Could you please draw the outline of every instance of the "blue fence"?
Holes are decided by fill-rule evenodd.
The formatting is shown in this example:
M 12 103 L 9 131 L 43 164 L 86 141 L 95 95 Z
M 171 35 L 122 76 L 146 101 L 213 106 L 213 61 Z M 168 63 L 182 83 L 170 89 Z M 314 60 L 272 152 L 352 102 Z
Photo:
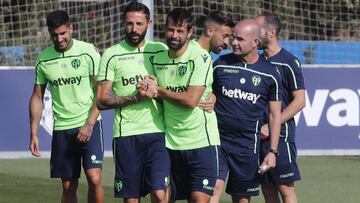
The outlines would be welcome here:
M 314 150 L 323 154 L 333 151 L 338 151 L 347 152 L 344 154 L 360 154 L 360 87 L 359 83 L 360 75 L 360 68 L 304 68 L 304 74 L 307 86 L 306 94 L 307 102 L 307 106 L 297 117 L 297 143 L 299 151 L 306 150 L 310 151 Z M 29 122 L 28 103 L 33 87 L 34 70 L 0 70 L 0 90 L 2 97 L 0 101 L 1 110 L 0 119 L 0 152 L 11 151 L 27 151 L 29 143 Z M 113 114 L 111 110 L 103 111 L 105 140 L 105 150 L 111 150 L 112 134 L 111 136 Z M 41 150 L 50 151 L 51 135 L 46 131 L 46 123 L 41 127 L 39 137 Z

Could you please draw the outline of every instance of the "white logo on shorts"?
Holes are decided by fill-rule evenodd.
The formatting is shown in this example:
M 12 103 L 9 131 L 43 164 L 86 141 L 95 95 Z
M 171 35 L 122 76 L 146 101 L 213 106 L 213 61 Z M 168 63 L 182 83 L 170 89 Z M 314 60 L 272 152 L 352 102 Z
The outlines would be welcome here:
M 202 185 L 206 185 L 205 186 L 209 184 L 209 181 L 206 179 L 204 179 L 202 183 L 204 184 Z
M 203 187 L 204 189 L 214 191 L 215 188 L 210 186 L 208 186 L 209 182 L 208 179 L 203 179 L 202 184 L 203 182 Z

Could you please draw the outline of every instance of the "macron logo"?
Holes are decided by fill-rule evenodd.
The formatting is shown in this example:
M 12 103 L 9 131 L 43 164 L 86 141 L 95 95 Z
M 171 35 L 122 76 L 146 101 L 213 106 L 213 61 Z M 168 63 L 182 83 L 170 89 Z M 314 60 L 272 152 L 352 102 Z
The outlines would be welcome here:
M 234 98 L 238 99 L 251 101 L 251 103 L 256 104 L 257 100 L 259 99 L 261 95 L 258 95 L 256 94 L 243 91 L 241 89 L 227 90 L 223 85 L 222 87 L 222 91 L 223 95 L 228 96 L 226 97 Z

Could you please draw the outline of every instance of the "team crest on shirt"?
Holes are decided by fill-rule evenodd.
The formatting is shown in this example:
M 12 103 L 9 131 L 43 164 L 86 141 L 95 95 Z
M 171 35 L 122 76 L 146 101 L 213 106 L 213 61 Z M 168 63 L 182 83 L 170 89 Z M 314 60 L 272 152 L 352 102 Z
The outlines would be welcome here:
M 79 68 L 81 63 L 79 59 L 73 59 L 71 62 L 72 67 L 76 69 L 78 69 Z
M 186 74 L 187 70 L 187 66 L 183 65 L 181 65 L 180 67 L 179 65 L 178 72 L 180 77 L 182 77 Z
M 252 82 L 254 86 L 258 86 L 259 85 L 261 81 L 261 77 L 257 75 L 253 75 L 252 78 Z

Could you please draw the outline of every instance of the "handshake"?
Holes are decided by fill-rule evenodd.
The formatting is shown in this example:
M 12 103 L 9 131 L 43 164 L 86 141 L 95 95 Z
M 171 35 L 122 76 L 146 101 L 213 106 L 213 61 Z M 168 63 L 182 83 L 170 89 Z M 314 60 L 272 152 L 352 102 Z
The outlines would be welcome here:
M 135 85 L 138 90 L 138 96 L 142 98 L 156 98 L 158 95 L 158 87 L 156 79 L 156 77 L 151 75 L 146 75 L 148 76 L 144 76 L 144 79 Z

